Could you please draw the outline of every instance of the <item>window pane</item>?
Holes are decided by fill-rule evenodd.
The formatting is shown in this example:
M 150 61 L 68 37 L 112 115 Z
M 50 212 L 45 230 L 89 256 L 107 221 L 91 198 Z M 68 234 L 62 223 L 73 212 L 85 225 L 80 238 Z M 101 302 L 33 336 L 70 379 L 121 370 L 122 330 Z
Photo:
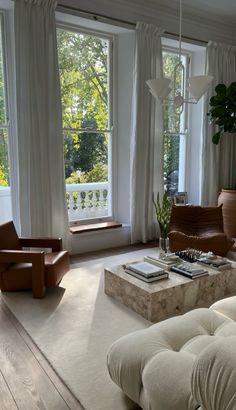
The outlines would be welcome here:
M 70 221 L 108 216 L 110 207 L 108 160 L 110 132 L 109 127 L 110 121 L 109 74 L 109 66 L 108 62 L 110 57 L 110 41 L 88 33 L 75 32 L 58 29 L 57 34 L 61 92 L 64 136 L 64 150 L 66 183 L 68 212 Z
M 58 29 L 57 35 L 61 88 L 61 92 L 63 116 L 63 128 L 78 129 L 83 128 L 108 129 L 108 55 L 109 41 L 95 36 L 81 33 L 77 33 Z
M 98 182 L 104 182 L 108 180 L 108 134 L 104 133 L 82 132 L 78 133 L 64 132 L 65 162 L 66 184 Z
M 182 170 L 183 153 L 182 144 L 185 150 L 184 140 L 185 136 L 180 139 L 180 133 L 185 133 L 186 123 L 186 115 L 187 117 L 186 107 L 181 115 L 177 112 L 175 110 L 173 102 L 174 96 L 174 91 L 173 88 L 168 97 L 167 103 L 163 105 L 164 121 L 164 186 L 169 196 L 174 195 L 178 192 L 180 184 L 184 187 L 184 181 L 180 181 L 180 177 L 184 178 L 184 174 Z M 179 61 L 178 53 L 173 51 L 163 51 L 163 69 L 165 77 L 174 80 L 174 70 Z M 177 69 L 176 76 L 176 94 L 182 94 L 182 90 L 183 82 L 186 82 L 187 62 L 187 55 L 181 55 L 181 61 L 185 68 L 184 79 L 182 77 L 182 72 Z
M 164 140 L 164 187 L 166 191 L 168 196 L 174 195 L 178 192 L 179 172 L 179 155 L 180 139 L 178 135 L 165 135 Z

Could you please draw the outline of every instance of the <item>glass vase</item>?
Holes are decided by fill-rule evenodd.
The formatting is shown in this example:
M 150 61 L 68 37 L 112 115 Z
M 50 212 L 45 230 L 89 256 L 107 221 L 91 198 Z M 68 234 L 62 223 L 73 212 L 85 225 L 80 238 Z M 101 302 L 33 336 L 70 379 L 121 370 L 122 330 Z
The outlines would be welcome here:
M 166 256 L 169 252 L 169 239 L 168 237 L 164 238 L 160 237 L 159 240 L 159 257 L 162 258 Z

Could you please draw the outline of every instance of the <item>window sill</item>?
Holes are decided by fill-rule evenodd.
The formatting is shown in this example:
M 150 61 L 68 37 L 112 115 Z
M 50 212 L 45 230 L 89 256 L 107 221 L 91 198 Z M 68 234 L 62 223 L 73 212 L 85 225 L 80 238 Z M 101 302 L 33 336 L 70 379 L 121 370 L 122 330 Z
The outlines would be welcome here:
M 118 228 L 122 227 L 122 224 L 115 221 L 110 221 L 108 222 L 96 223 L 92 224 L 82 225 L 78 226 L 70 227 L 70 231 L 73 235 L 76 234 L 80 234 L 89 232 L 105 230 L 110 229 Z

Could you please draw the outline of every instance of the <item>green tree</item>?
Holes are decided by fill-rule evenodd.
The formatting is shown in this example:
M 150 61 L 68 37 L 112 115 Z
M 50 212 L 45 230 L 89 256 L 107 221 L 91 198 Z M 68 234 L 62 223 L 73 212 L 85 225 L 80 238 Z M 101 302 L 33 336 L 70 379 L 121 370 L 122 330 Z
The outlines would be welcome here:
M 171 180 L 170 175 L 173 171 L 178 171 L 179 167 L 179 149 L 180 139 L 179 135 L 180 129 L 180 117 L 179 113 L 175 111 L 173 102 L 174 96 L 174 90 L 172 90 L 168 97 L 167 103 L 163 106 L 164 124 L 164 129 L 165 133 L 164 138 L 164 162 L 163 166 L 164 178 L 166 182 L 168 195 L 173 194 L 173 182 L 175 182 L 175 187 L 178 191 L 178 183 Z M 163 52 L 163 66 L 164 76 L 173 80 L 174 67 L 179 63 L 179 57 L 177 53 L 169 52 Z M 181 95 L 181 88 L 182 84 L 181 82 L 182 76 L 180 71 L 176 71 L 176 93 Z M 170 187 L 172 184 L 172 191 L 170 191 Z
M 8 151 L 8 139 L 7 130 L 1 127 L 0 132 L 0 185 L 5 186 L 9 186 L 9 172 Z M 5 88 L 4 79 L 4 68 L 3 59 L 2 38 L 2 34 L 1 36 L 2 31 L 0 29 L 0 125 L 2 126 L 7 123 L 6 114 Z M 0 18 L 0 25 L 2 21 Z
M 96 182 L 106 182 L 108 179 L 108 168 L 106 164 L 103 164 L 99 163 L 94 166 L 92 170 L 86 173 L 83 173 L 83 171 L 80 175 L 80 181 L 81 183 Z
M 8 186 L 8 181 L 6 179 L 5 174 L 1 165 L 0 166 L 0 186 Z
M 94 181 L 95 175 L 100 178 L 101 173 L 95 171 L 98 164 L 102 166 L 107 164 L 107 149 L 108 141 L 106 133 L 85 132 L 77 131 L 80 129 L 103 130 L 108 128 L 108 41 L 98 37 L 81 33 L 76 33 L 58 29 L 57 36 L 60 74 L 62 107 L 63 119 L 63 127 L 70 130 L 64 133 L 64 138 L 65 170 L 67 183 L 83 173 L 85 178 L 90 183 L 89 174 Z M 92 177 L 90 173 L 95 166 L 95 170 Z
M 63 115 L 63 128 L 80 128 L 85 116 L 94 118 L 99 129 L 107 129 L 107 90 L 108 86 L 107 81 L 107 74 L 108 42 L 96 36 L 71 32 L 63 30 L 58 30 L 57 35 L 59 62 L 60 77 L 61 85 L 61 95 Z

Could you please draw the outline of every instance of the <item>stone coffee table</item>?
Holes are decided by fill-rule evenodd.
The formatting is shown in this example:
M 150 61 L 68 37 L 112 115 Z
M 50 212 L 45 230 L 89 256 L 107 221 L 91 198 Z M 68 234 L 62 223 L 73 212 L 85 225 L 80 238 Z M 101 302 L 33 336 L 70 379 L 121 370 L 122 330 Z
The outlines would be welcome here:
M 107 268 L 104 270 L 105 282 L 105 293 L 144 317 L 146 319 L 152 322 L 157 322 L 171 316 L 184 313 L 194 308 L 203 307 L 207 307 L 219 299 L 236 294 L 236 263 L 232 262 L 232 268 L 221 271 L 207 267 L 205 267 L 209 274 L 193 280 L 176 273 L 169 271 L 169 279 L 164 279 L 151 283 L 147 283 L 130 275 L 124 271 L 125 265 Z

